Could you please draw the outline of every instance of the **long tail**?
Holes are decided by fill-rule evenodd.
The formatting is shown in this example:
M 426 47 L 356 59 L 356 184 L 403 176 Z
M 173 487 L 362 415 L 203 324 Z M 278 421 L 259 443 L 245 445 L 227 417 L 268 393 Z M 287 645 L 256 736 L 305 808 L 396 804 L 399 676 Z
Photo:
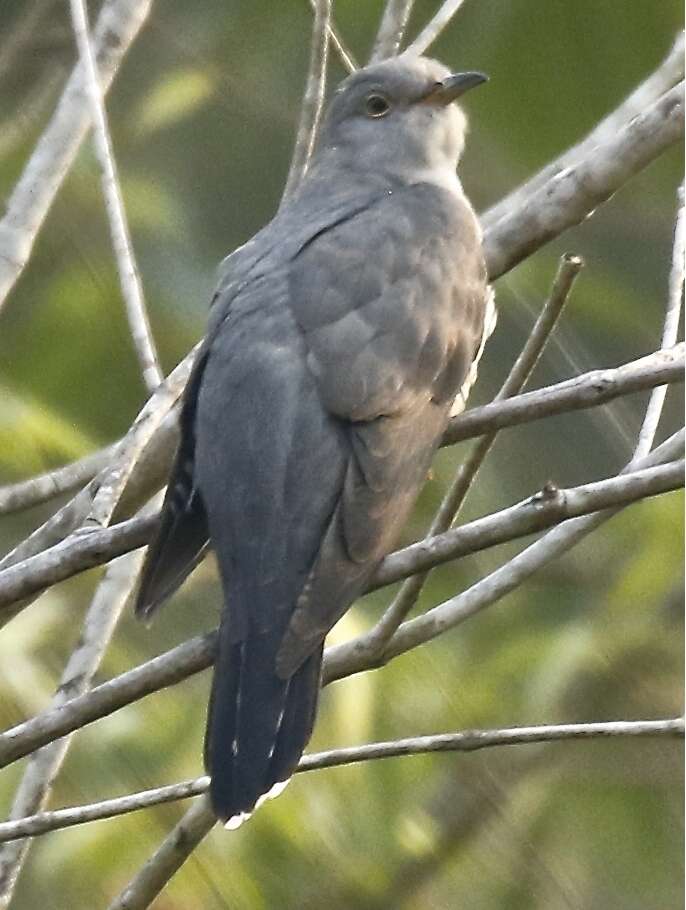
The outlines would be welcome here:
M 288 680 L 282 680 L 276 675 L 275 667 L 279 641 L 273 634 L 253 635 L 238 643 L 230 643 L 226 630 L 222 628 L 211 694 L 205 743 L 205 766 L 211 777 L 210 794 L 214 811 L 220 819 L 234 825 L 254 809 L 259 799 L 291 776 L 312 733 L 319 694 L 323 645 Z

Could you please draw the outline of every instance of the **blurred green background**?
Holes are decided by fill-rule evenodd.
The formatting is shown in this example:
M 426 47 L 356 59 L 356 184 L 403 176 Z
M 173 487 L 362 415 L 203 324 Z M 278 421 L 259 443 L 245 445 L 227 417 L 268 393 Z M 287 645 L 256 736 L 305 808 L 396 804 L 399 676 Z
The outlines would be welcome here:
M 162 910 L 296 908 L 467 908 L 477 910 L 676 908 L 682 905 L 682 745 L 669 741 L 600 741 L 393 760 L 303 775 L 236 834 L 214 831 L 154 905 Z M 470 727 L 666 716 L 680 712 L 682 669 L 681 497 L 673 495 L 633 507 L 506 599 L 459 629 L 377 671 L 336 684 L 326 691 L 311 749 Z M 309 52 L 310 10 L 306 0 L 158 1 L 111 90 L 107 107 L 136 251 L 165 371 L 201 336 L 217 262 L 272 217 L 287 171 Z M 27 268 L 0 318 L 0 482 L 14 481 L 73 459 L 120 437 L 146 399 L 125 323 L 93 152 L 86 143 L 51 212 Z M 483 210 L 581 136 L 660 62 L 681 26 L 681 3 L 655 0 L 470 0 L 431 53 L 457 68 L 486 70 L 492 82 L 466 101 L 472 129 L 460 174 L 478 210 Z M 587 262 L 564 319 L 532 381 L 539 385 L 646 354 L 659 344 L 682 154 L 673 148 L 585 223 L 539 253 L 497 284 L 500 324 L 487 349 L 473 402 L 484 402 L 496 392 L 546 295 L 561 251 L 581 253 Z M 208 672 L 95 724 L 78 735 L 54 792 L 53 806 L 91 801 L 200 774 Z M 647 397 L 640 394 L 599 409 L 503 432 L 468 501 L 464 519 L 510 504 L 553 480 L 562 486 L 606 476 L 626 463 Z M 117 893 L 187 807 L 180 803 L 39 838 L 16 893 L 16 910 L 102 907 Z M 66 2 L 3 0 L 0 4 L 0 198 L 7 198 L 48 118 L 75 57 Z M 0 722 L 8 727 L 48 704 L 100 573 L 93 571 L 51 590 L 0 635 Z M 207 563 L 148 630 L 126 613 L 97 678 L 106 679 L 215 624 L 220 598 L 213 567 Z M 518 544 L 479 554 L 436 572 L 421 599 L 422 610 L 461 590 L 522 547 Z M 383 3 L 337 0 L 335 19 L 359 60 L 367 57 Z M 465 447 L 442 451 L 406 538 L 420 535 Z M 339 641 L 369 627 L 391 594 L 383 590 L 349 614 L 331 636 Z M 54 503 L 0 523 L 0 546 L 4 552 L 51 513 Z M 22 52 L 3 68 L 17 22 L 37 2 L 42 11 Z M 0 775 L 0 805 L 9 808 L 21 763 Z M 674 428 L 683 403 L 672 390 L 659 438 Z M 418 0 L 409 29 L 413 36 L 438 5 Z M 344 74 L 332 55 L 332 85 Z

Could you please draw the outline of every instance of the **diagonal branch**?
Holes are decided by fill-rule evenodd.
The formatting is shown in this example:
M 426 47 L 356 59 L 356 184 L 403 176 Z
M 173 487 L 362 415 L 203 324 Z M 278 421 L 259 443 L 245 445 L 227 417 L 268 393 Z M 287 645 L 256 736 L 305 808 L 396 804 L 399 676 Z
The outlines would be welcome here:
M 158 849 L 143 866 L 126 888 L 109 906 L 109 910 L 141 910 L 148 907 L 205 836 L 211 831 L 217 820 L 204 794 L 201 799 L 191 807 L 166 837 Z
M 5 214 L 0 222 L 0 309 L 29 259 L 35 239 L 60 187 L 72 164 L 89 125 L 88 111 L 83 104 L 84 78 L 82 65 L 78 64 L 71 75 L 56 110 L 7 202 Z M 126 52 L 141 28 L 149 12 L 153 0 L 108 0 L 102 8 L 95 30 L 95 51 L 103 93 L 108 89 Z
M 0 561 L 0 570 L 4 570 L 61 542 L 91 517 L 90 525 L 106 527 L 113 518 L 129 515 L 138 508 L 165 483 L 178 438 L 176 409 L 192 367 L 197 345 L 159 386 L 144 406 L 124 438 L 116 444 L 116 459 L 63 507 Z
M 628 123 L 647 109 L 684 78 L 684 35 L 682 31 L 677 37 L 668 55 L 656 70 L 630 94 L 622 104 L 596 125 L 584 139 L 543 168 L 533 177 L 497 203 L 481 217 L 485 229 L 490 229 L 499 220 L 513 210 L 525 204 L 535 191 L 567 168 L 592 154 L 596 147 L 604 144 L 621 130 Z
M 683 81 L 665 94 L 649 108 L 635 117 L 623 128 L 590 151 L 581 159 L 560 171 L 523 197 L 519 206 L 486 229 L 489 276 L 494 280 L 568 228 L 581 223 L 597 206 L 606 201 L 632 176 L 638 173 L 684 135 L 684 116 Z
M 94 688 L 88 693 L 71 699 L 58 709 L 50 709 L 11 729 L 0 735 L 0 768 L 46 744 L 153 692 L 174 684 L 210 666 L 214 657 L 216 634 L 210 633 L 196 637 L 149 661 Z
M 374 43 L 369 63 L 375 63 L 398 54 L 414 4 L 414 0 L 387 0 L 381 22 Z
M 602 405 L 622 396 L 645 390 L 667 382 L 682 383 L 684 378 L 685 347 L 683 342 L 670 349 L 659 351 L 616 368 L 595 370 L 545 388 L 533 391 L 499 402 L 495 402 L 464 412 L 452 420 L 443 438 L 442 445 L 451 445 L 505 427 L 518 425 L 558 414 Z
M 583 266 L 583 259 L 566 253 L 561 259 L 549 297 L 531 331 L 521 352 L 501 388 L 493 400 L 497 403 L 518 394 L 527 383 L 561 315 L 575 281 Z M 454 483 L 447 496 L 436 519 L 436 533 L 447 529 L 453 523 L 476 476 L 481 465 L 492 448 L 498 433 L 497 429 L 484 435 L 459 469 Z
M 686 249 L 686 213 L 684 195 L 684 186 L 683 182 L 678 192 L 678 209 L 675 223 L 671 270 L 669 275 L 667 303 L 662 336 L 662 347 L 667 347 L 675 344 L 678 336 L 684 286 L 684 277 Z M 635 457 L 639 458 L 647 454 L 652 446 L 662 413 L 667 391 L 667 385 L 656 387 L 652 392 L 637 443 Z
M 111 562 L 97 590 L 84 620 L 83 627 L 76 646 L 67 663 L 51 706 L 56 711 L 72 698 L 89 690 L 94 677 L 142 566 L 142 554 L 137 553 Z M 53 782 L 62 766 L 71 742 L 70 737 L 63 737 L 32 754 L 14 796 L 10 818 L 16 819 L 37 811 L 46 805 Z M 29 841 L 17 841 L 0 849 L 0 906 L 4 906 L 10 901 L 30 845 Z
M 48 472 L 17 483 L 0 486 L 0 516 L 28 509 L 48 501 L 65 493 L 73 492 L 89 481 L 110 462 L 117 448 L 117 443 L 108 447 L 91 453 L 76 461 Z
M 87 99 L 90 105 L 93 128 L 94 145 L 101 172 L 101 180 L 112 243 L 118 270 L 122 294 L 124 298 L 131 334 L 146 386 L 151 393 L 163 378 L 156 351 L 144 299 L 142 285 L 126 218 L 123 200 L 97 71 L 90 39 L 86 9 L 83 0 L 70 0 L 73 29 L 83 70 Z
M 421 32 L 412 42 L 407 49 L 408 52 L 419 54 L 423 54 L 436 40 L 462 5 L 465 0 L 446 0 L 438 11 Z
M 328 37 L 332 47 L 344 68 L 350 75 L 358 69 L 358 65 L 351 51 L 342 38 L 336 26 L 333 16 L 330 16 L 330 20 L 328 28 Z M 313 12 L 316 12 L 317 6 L 317 0 L 309 0 L 309 5 Z
M 420 541 L 388 555 L 382 563 L 370 587 L 376 589 L 473 553 L 553 527 L 571 518 L 587 515 L 602 509 L 624 506 L 648 497 L 682 488 L 684 484 L 683 459 L 618 475 L 608 479 L 566 489 L 559 488 L 552 483 L 547 483 L 540 492 L 518 504 Z
M 331 0 L 316 0 L 313 24 L 310 60 L 306 85 L 302 100 L 300 119 L 293 154 L 280 205 L 283 206 L 296 190 L 306 173 L 316 140 L 318 127 L 323 109 L 325 92 L 331 10 Z

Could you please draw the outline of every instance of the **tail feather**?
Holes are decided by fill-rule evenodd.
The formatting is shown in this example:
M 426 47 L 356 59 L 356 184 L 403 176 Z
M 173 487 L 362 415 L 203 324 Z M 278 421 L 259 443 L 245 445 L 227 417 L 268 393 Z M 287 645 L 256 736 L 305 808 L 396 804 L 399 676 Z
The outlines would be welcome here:
M 270 787 L 291 776 L 313 731 L 321 682 L 321 670 L 323 651 L 323 645 L 306 660 L 290 680 L 284 712 L 270 766 Z
M 276 676 L 275 663 L 278 641 L 274 635 L 252 635 L 243 642 L 230 643 L 222 630 L 210 701 L 205 747 L 205 765 L 211 777 L 210 794 L 214 812 L 225 822 L 251 812 L 261 797 L 292 774 L 312 732 L 320 683 L 321 651 L 309 658 L 291 678 L 284 680 Z

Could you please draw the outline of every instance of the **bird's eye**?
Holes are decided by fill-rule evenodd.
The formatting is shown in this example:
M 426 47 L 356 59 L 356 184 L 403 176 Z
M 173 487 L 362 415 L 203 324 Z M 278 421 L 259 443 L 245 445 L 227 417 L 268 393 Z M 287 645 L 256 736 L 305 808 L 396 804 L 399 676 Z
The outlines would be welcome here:
M 384 95 L 377 93 L 372 93 L 365 99 L 365 105 L 368 116 L 375 118 L 379 118 L 385 116 L 390 110 L 390 104 L 388 100 Z

